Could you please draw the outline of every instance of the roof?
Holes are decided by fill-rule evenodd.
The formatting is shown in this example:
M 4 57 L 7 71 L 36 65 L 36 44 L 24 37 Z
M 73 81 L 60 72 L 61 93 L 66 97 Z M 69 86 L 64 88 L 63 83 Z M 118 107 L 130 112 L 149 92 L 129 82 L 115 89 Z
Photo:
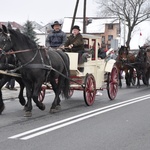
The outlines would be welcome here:
M 10 23 L 13 29 L 18 29 L 22 30 L 23 28 L 24 27 L 19 24 L 13 21 L 14 22 L 0 22 L 0 27 L 3 23 L 3 25 L 8 26 L 8 23 Z
M 119 23 L 119 20 L 116 20 L 116 18 L 89 18 L 93 20 L 92 21 L 91 23 L 87 25 L 86 32 L 89 33 L 104 33 L 105 31 L 105 24 L 110 24 L 110 23 L 112 24 Z M 69 33 L 70 31 L 71 26 L 72 22 L 72 18 L 68 17 L 66 17 L 65 16 L 63 25 L 62 29 L 64 32 Z M 81 32 L 83 31 L 83 19 L 81 18 L 76 18 L 75 21 L 74 25 L 76 25 L 80 26 Z

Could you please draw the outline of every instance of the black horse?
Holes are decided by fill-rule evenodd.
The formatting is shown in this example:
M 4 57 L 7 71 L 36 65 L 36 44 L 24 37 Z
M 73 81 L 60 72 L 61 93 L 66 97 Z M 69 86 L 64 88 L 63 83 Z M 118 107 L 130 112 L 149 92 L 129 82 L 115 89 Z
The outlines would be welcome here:
M 15 68 L 17 64 L 17 61 L 15 55 L 6 55 L 1 53 L 0 56 L 0 70 L 10 70 Z M 5 107 L 2 96 L 2 91 L 1 91 L 3 86 L 4 86 L 6 82 L 10 80 L 12 77 L 13 76 L 3 75 L 5 74 L 0 74 L 0 114 L 1 114 Z M 24 85 L 21 78 L 15 77 L 14 77 L 17 82 L 18 82 L 20 86 L 20 90 L 18 98 L 19 98 L 19 101 L 22 106 L 25 106 L 26 102 L 23 96 Z
M 119 77 L 119 86 L 122 87 L 121 76 L 121 72 L 123 72 L 124 70 L 125 74 L 126 84 L 128 87 L 130 86 L 132 82 L 133 74 L 134 69 L 133 66 L 129 65 L 135 62 L 135 58 L 134 54 L 130 53 L 129 54 L 129 50 L 128 47 L 124 46 L 121 46 L 121 47 L 118 52 L 118 55 L 116 59 L 116 65 L 118 69 Z
M 150 52 L 148 52 L 146 47 L 142 46 L 144 47 L 139 47 L 139 51 L 136 57 L 135 63 L 134 66 L 136 68 L 137 80 L 137 87 L 140 87 L 140 79 L 142 79 L 144 84 L 148 86 L 149 85 L 149 81 L 150 65 L 150 59 L 148 55 L 150 54 Z
M 49 50 L 48 52 L 45 48 L 39 47 L 38 47 L 34 41 L 28 38 L 28 37 L 21 33 L 11 29 L 7 29 L 3 24 L 0 30 L 0 45 L 1 51 L 6 52 L 8 55 L 9 51 L 9 50 L 13 50 L 16 55 L 16 56 L 20 63 L 19 67 L 13 70 L 14 72 L 18 70 L 20 71 L 22 78 L 23 81 L 25 85 L 27 93 L 27 99 L 28 99 L 26 111 L 26 116 L 31 116 L 32 104 L 31 98 L 34 101 L 39 109 L 44 110 L 45 106 L 42 102 L 38 101 L 38 96 L 40 92 L 42 84 L 45 82 L 50 82 L 55 93 L 55 97 L 51 107 L 50 112 L 55 112 L 59 107 L 60 109 L 60 100 L 59 96 L 61 92 L 63 93 L 65 98 L 68 98 L 69 90 L 70 80 L 68 80 L 69 74 L 69 64 L 70 66 L 69 58 L 67 54 L 61 51 L 58 51 L 60 52 Z

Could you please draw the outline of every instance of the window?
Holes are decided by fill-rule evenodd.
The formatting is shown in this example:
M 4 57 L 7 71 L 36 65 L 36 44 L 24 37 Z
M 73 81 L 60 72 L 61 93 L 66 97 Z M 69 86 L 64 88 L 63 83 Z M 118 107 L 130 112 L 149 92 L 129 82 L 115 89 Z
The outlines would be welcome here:
M 101 41 L 102 39 L 102 44 L 105 44 L 105 36 L 102 36 L 102 38 Z
M 108 24 L 108 29 L 113 29 L 113 24 Z
M 108 41 L 111 41 L 113 39 L 113 35 L 108 35 Z

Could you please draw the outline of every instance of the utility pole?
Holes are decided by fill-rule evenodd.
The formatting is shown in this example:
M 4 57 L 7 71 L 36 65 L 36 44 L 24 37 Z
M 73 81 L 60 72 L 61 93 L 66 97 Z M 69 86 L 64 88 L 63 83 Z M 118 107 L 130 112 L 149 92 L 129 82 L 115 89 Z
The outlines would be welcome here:
M 78 6 L 79 2 L 79 0 L 77 0 L 76 3 L 76 5 L 74 11 L 72 23 L 70 31 L 71 34 L 72 32 L 72 28 L 73 28 L 76 16 Z
M 86 0 L 84 0 L 83 13 L 83 33 L 86 33 L 86 20 L 87 22 L 86 17 Z
M 126 24 L 125 15 L 124 18 L 124 47 L 126 44 Z
M 126 19 L 125 15 L 126 5 L 126 0 L 125 0 L 124 5 L 124 47 L 126 44 Z

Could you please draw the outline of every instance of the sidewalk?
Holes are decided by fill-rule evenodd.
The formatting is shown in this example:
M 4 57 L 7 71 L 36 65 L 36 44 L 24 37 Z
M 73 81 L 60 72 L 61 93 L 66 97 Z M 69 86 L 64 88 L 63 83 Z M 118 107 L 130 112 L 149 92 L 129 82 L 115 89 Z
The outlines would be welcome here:
M 5 89 L 5 84 L 4 87 L 2 89 L 3 100 L 12 100 L 18 98 L 19 90 L 20 92 L 20 87 L 18 83 L 16 81 L 15 84 L 15 88 L 18 90 L 14 91 L 16 90 L 10 90 L 6 88 Z M 25 96 L 25 92 L 24 90 L 24 94 Z
M 21 89 L 17 88 L 17 91 L 13 90 L 10 90 L 6 88 L 2 88 L 3 101 L 4 100 L 12 100 L 18 98 L 19 90 Z
M 3 100 L 11 100 L 18 99 L 19 91 L 20 91 L 20 87 L 18 83 L 16 81 L 15 84 L 15 88 L 18 90 L 10 90 L 6 88 L 5 89 L 5 85 L 3 86 L 2 91 Z M 24 94 L 23 94 L 25 98 L 26 96 L 26 87 L 24 90 Z M 49 90 L 48 91 L 47 89 L 46 94 L 49 93 L 53 92 L 52 93 L 54 92 L 50 90 Z

